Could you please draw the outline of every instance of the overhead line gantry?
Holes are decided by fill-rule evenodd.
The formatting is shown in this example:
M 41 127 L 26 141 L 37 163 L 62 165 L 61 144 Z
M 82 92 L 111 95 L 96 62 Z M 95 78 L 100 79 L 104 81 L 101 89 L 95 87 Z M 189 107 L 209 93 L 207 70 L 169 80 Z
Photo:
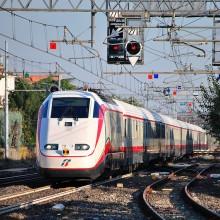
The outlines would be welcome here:
M 207 17 L 220 16 L 219 10 L 220 8 L 220 0 L 174 0 L 170 1 L 158 0 L 107 0 L 67 0 L 64 5 L 64 0 L 12 0 L 0 0 L 0 7 L 13 11 L 30 11 L 61 12 L 87 12 L 94 13 L 101 12 L 105 13 L 109 12 L 132 13 L 143 13 L 147 17 L 172 17 L 174 12 L 176 17 Z

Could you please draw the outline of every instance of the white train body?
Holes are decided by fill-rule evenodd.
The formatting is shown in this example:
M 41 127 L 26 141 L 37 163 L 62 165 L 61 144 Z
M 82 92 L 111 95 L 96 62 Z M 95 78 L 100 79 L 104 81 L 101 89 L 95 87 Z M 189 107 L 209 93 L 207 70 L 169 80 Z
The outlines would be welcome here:
M 37 163 L 40 169 L 46 176 L 53 177 L 87 178 L 94 179 L 101 175 L 105 171 L 111 169 L 126 168 L 132 166 L 150 162 L 152 160 L 160 157 L 164 159 L 172 157 L 179 157 L 195 150 L 207 148 L 206 133 L 202 128 L 167 117 L 117 100 L 106 99 L 106 97 L 100 97 L 96 94 L 92 92 L 76 91 L 62 91 L 50 94 L 40 107 L 38 118 L 37 137 Z

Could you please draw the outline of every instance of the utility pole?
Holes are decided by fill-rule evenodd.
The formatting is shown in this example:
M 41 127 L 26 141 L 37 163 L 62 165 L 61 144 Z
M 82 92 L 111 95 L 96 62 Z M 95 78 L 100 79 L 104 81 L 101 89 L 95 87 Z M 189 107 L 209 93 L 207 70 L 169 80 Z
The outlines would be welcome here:
M 60 92 L 61 90 L 61 82 L 62 78 L 60 69 L 58 64 L 56 61 L 56 72 L 58 76 L 58 88 Z
M 94 42 L 94 35 L 95 21 L 95 12 L 93 12 L 94 6 L 95 4 L 92 0 L 91 3 L 91 45 L 92 49 L 94 45 L 93 46 Z
M 4 59 L 5 63 L 4 69 L 5 75 L 5 110 L 4 108 L 5 112 L 5 156 L 4 154 L 5 159 L 8 159 L 9 157 L 9 125 L 8 108 L 8 84 L 7 80 L 8 66 L 7 51 L 8 53 L 8 44 L 6 40 L 5 43 L 5 61 Z
M 58 77 L 58 86 L 60 92 L 61 90 L 61 79 L 62 77 L 59 72 Z

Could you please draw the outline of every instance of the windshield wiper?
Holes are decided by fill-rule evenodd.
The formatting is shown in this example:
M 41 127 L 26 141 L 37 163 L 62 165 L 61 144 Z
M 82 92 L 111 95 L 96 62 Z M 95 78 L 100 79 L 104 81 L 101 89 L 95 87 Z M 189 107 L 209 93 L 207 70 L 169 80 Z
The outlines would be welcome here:
M 70 110 L 72 109 L 69 107 L 67 107 L 62 114 L 58 119 L 58 121 L 62 121 L 62 119 L 63 119 L 65 114 Z

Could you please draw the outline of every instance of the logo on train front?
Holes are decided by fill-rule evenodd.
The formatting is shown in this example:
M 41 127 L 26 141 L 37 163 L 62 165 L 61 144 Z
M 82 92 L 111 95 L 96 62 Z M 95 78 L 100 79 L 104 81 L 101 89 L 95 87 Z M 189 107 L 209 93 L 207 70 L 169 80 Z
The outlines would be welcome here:
M 64 159 L 61 165 L 63 167 L 67 167 L 71 161 L 71 159 Z

